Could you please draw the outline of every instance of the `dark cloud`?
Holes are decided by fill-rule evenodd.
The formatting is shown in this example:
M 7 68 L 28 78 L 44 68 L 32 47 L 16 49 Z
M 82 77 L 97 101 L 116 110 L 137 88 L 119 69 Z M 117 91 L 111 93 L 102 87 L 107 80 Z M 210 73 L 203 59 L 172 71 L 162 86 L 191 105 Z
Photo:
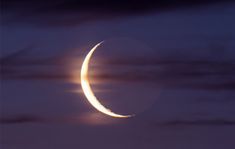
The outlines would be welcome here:
M 10 117 L 0 118 L 0 124 L 12 124 L 25 123 L 44 122 L 45 120 L 43 118 L 35 116 L 26 115 L 23 115 L 19 116 L 14 116 Z
M 0 117 L 0 124 L 13 124 L 30 123 L 66 123 L 77 122 L 77 119 L 76 119 L 72 117 L 58 117 L 60 118 L 54 117 L 47 117 L 32 115 L 15 115 L 11 116 L 6 116 Z
M 120 16 L 133 15 L 152 12 L 157 10 L 157 12 L 181 8 L 188 8 L 205 5 L 217 3 L 224 3 L 229 2 L 234 0 L 193 0 L 189 1 L 185 0 L 152 0 L 148 1 L 140 0 L 98 0 L 100 1 L 92 0 L 56 0 L 58 1 L 50 0 L 38 0 L 34 1 L 28 0 L 3 0 L 2 2 L 3 14 L 13 13 L 14 15 L 7 16 L 3 15 L 1 24 L 6 25 L 13 24 L 16 22 L 29 22 L 37 25 L 56 26 L 60 25 L 64 26 L 81 24 L 82 23 L 97 20 L 104 19 L 108 19 L 115 18 Z
M 30 9 L 32 7 L 41 7 L 42 11 L 86 11 L 113 12 L 122 13 L 129 12 L 127 13 L 134 12 L 138 12 L 147 11 L 155 9 L 171 7 L 186 6 L 211 3 L 220 2 L 225 2 L 221 0 L 193 0 L 189 1 L 185 0 L 151 0 L 147 1 L 141 0 L 112 0 L 114 1 L 106 0 L 98 0 L 100 1 L 92 0 L 59 0 L 55 1 L 45 0 L 37 0 L 33 1 L 29 0 L 4 0 L 2 1 L 3 9 L 18 9 L 23 9 L 18 7 L 24 7 L 24 11 L 25 10 Z M 231 0 L 227 0 L 225 1 L 229 1 Z
M 12 124 L 31 123 L 76 123 L 80 122 L 80 119 L 71 117 L 57 118 L 46 118 L 35 116 L 25 115 L 21 115 L 19 116 L 13 116 L 2 118 L 0 118 L 0 124 Z M 211 125 L 209 126 L 217 125 L 221 126 L 226 125 L 235 125 L 235 121 L 231 119 L 211 119 L 207 118 L 209 119 L 205 119 L 199 120 L 201 119 L 189 120 L 180 120 L 182 119 L 176 120 L 163 120 L 156 123 L 154 123 L 154 125 L 167 127 L 168 126 L 188 126 Z
M 164 8 L 173 7 L 190 6 L 206 4 L 220 2 L 232 1 L 230 0 L 193 0 L 189 1 L 185 0 L 152 0 L 148 1 L 142 0 L 111 0 L 113 1 L 107 0 L 98 0 L 100 1 L 94 0 L 56 0 L 58 1 L 50 0 L 38 0 L 34 1 L 28 0 L 3 0 L 2 2 L 4 10 L 5 9 L 20 9 L 25 10 L 30 9 L 27 7 L 41 7 L 41 11 L 44 11 L 67 12 L 92 11 L 100 12 L 104 12 L 131 13 L 147 11 Z M 24 8 L 20 8 L 18 7 L 22 7 L 25 6 Z

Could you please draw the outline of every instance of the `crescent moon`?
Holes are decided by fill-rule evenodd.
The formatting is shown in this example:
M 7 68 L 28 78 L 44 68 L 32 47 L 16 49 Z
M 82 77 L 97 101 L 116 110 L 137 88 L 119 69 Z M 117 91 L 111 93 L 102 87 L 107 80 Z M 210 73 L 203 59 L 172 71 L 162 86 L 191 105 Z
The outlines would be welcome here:
M 91 57 L 93 53 L 104 41 L 102 41 L 94 46 L 86 56 L 83 62 L 81 69 L 81 73 L 80 75 L 81 79 L 81 83 L 82 89 L 88 101 L 94 108 L 102 113 L 112 117 L 121 118 L 126 118 L 134 116 L 132 115 L 125 115 L 117 114 L 113 112 L 109 109 L 108 109 L 101 104 L 94 94 L 90 86 L 89 80 L 88 78 L 88 74 L 89 62 Z

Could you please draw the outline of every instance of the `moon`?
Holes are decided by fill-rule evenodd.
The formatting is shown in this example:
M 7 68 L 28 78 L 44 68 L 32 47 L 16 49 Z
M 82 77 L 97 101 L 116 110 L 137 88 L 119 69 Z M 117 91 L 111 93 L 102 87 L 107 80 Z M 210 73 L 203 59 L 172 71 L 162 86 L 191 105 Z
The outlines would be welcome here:
M 94 108 L 102 113 L 112 117 L 119 118 L 126 118 L 134 116 L 135 115 L 123 115 L 112 112 L 112 111 L 101 104 L 94 94 L 92 90 L 89 82 L 88 75 L 89 62 L 94 52 L 104 41 L 102 41 L 94 46 L 86 56 L 83 62 L 81 69 L 81 75 L 80 73 L 81 81 L 81 86 L 84 93 L 88 101 Z

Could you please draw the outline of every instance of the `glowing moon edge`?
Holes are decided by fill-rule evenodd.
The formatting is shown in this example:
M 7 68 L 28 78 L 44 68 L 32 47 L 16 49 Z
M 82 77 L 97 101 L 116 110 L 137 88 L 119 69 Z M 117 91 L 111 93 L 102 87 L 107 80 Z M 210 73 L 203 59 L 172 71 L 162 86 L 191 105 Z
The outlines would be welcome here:
M 94 46 L 86 56 L 83 62 L 81 69 L 80 80 L 81 78 L 81 86 L 84 93 L 88 101 L 94 108 L 102 113 L 112 117 L 119 118 L 124 118 L 133 117 L 134 115 L 135 114 L 129 115 L 125 115 L 117 114 L 113 112 L 109 109 L 103 106 L 99 101 L 94 94 L 92 90 L 89 82 L 88 75 L 89 62 L 91 58 L 91 57 L 94 52 L 104 41 L 102 41 Z

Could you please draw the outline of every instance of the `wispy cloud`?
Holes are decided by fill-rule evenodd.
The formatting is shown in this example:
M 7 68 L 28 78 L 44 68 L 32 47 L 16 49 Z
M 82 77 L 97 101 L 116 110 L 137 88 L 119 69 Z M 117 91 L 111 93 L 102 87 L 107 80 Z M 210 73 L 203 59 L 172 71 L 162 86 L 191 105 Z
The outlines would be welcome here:
M 80 117 L 78 115 L 75 119 L 75 117 L 64 117 L 56 118 L 52 117 L 50 118 L 46 118 L 41 116 L 25 115 L 18 115 L 14 116 L 10 116 L 2 118 L 0 118 L 0 124 L 12 124 L 31 123 L 80 123 L 80 124 L 84 123 L 84 116 Z M 185 119 L 180 119 L 164 120 L 156 122 L 152 122 L 151 124 L 153 124 L 156 126 L 161 126 L 165 127 L 172 126 L 199 126 L 203 125 L 214 126 L 214 125 L 218 126 L 235 125 L 235 121 L 234 119 L 212 118 L 208 118 L 206 119 L 193 119 L 189 120 Z M 99 118 L 101 117 L 94 117 L 93 116 L 94 120 L 99 121 Z M 105 118 L 100 118 L 103 119 Z
M 177 120 L 162 122 L 162 123 L 160 122 L 155 125 L 166 126 L 193 126 L 208 125 L 212 126 L 213 125 L 223 126 L 224 125 L 235 125 L 235 120 L 225 119 L 207 119 L 201 120 L 197 119 L 199 120 Z
M 44 122 L 46 120 L 40 117 L 29 115 L 21 115 L 19 116 L 12 116 L 1 118 L 0 119 L 0 124 L 11 124 L 26 123 Z
M 98 80 L 108 81 L 129 82 L 143 82 L 156 83 L 164 87 L 177 88 L 189 88 L 209 90 L 235 90 L 235 61 L 228 61 L 182 60 L 174 60 L 140 59 L 113 59 L 107 61 L 103 63 L 105 65 L 94 67 L 94 71 L 97 68 L 99 73 L 91 74 L 90 75 Z M 33 58 L 33 56 L 23 56 L 32 48 L 25 48 L 16 53 L 0 59 L 1 65 L 1 78 L 4 79 L 38 80 L 66 79 L 66 80 L 71 78 L 71 74 L 67 71 L 65 71 L 65 66 L 61 62 L 61 58 L 54 57 L 45 59 L 41 59 Z

